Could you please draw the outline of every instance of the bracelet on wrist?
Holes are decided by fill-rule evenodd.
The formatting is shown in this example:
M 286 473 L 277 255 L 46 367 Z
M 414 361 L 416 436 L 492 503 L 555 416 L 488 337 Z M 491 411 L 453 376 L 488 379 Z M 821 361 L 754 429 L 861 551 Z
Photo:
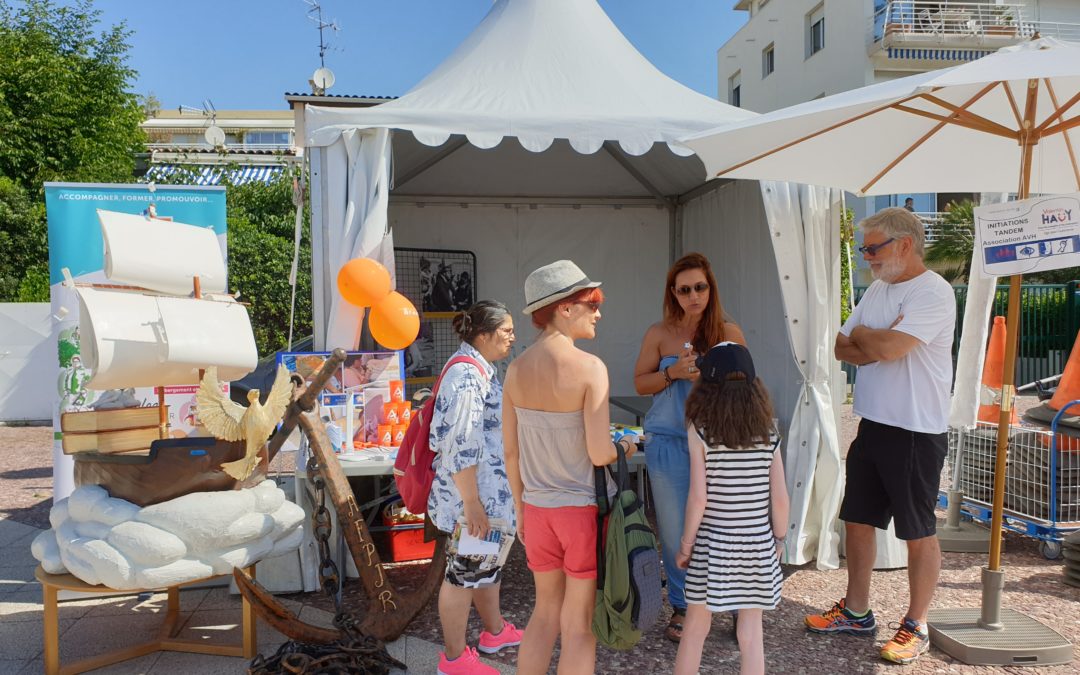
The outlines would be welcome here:
M 666 386 L 672 384 L 673 382 L 672 378 L 669 373 L 670 365 L 661 370 L 661 374 L 662 374 L 665 380 Z

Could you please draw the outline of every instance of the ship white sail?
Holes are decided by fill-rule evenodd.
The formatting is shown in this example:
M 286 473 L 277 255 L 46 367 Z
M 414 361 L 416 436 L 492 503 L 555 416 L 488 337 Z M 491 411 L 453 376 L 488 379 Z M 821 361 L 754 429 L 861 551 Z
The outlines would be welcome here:
M 105 274 L 110 280 L 137 285 L 140 289 L 115 289 L 85 286 L 77 288 L 80 306 L 80 328 L 83 363 L 93 373 L 86 386 L 95 390 L 193 384 L 199 383 L 199 370 L 215 365 L 222 381 L 239 379 L 257 367 L 258 354 L 247 309 L 225 293 L 225 264 L 216 235 L 207 228 L 98 209 L 105 245 Z M 194 277 L 199 277 L 203 298 L 192 297 Z
M 217 366 L 222 381 L 238 379 L 252 371 L 257 364 L 258 356 L 247 309 L 228 296 L 215 296 L 205 299 L 181 298 L 133 292 L 83 287 L 79 289 L 81 347 L 84 364 L 93 374 L 86 386 L 93 389 L 108 389 L 170 385 L 195 384 L 199 382 L 198 371 L 212 365 Z
M 97 213 L 101 225 L 104 242 L 104 272 L 110 280 L 133 285 L 172 295 L 188 296 L 193 293 L 193 277 L 198 275 L 203 293 L 226 293 L 226 268 L 217 235 L 209 228 L 99 209 Z

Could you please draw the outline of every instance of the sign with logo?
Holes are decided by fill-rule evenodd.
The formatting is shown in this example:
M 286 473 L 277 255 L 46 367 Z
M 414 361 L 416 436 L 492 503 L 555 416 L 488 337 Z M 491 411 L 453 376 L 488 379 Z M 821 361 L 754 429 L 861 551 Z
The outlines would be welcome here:
M 49 264 L 53 334 L 58 354 L 57 396 L 54 411 L 54 501 L 63 498 L 73 489 L 72 459 L 62 453 L 59 417 L 62 413 L 103 409 L 112 407 L 157 405 L 157 397 L 153 387 L 96 391 L 84 386 L 91 375 L 82 363 L 79 318 L 79 302 L 73 287 L 64 284 L 66 271 L 76 283 L 106 283 L 103 237 L 97 209 L 142 215 L 148 219 L 172 220 L 213 229 L 224 254 L 226 250 L 226 204 L 225 187 L 178 186 L 156 186 L 145 184 L 83 184 L 45 183 L 45 193 L 49 248 Z M 171 435 L 183 437 L 194 430 L 194 386 L 165 387 Z
M 976 246 L 980 253 L 981 268 L 984 276 L 1006 276 L 1080 266 L 1080 193 L 1068 195 L 1041 197 L 974 208 Z

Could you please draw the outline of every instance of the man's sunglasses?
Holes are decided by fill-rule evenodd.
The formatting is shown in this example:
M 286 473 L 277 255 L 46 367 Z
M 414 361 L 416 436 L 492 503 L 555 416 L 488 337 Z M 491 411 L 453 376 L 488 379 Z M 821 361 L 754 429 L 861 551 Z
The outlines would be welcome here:
M 706 282 L 698 282 L 692 286 L 688 285 L 679 286 L 674 288 L 675 293 L 680 296 L 687 296 L 693 291 L 700 294 L 710 290 L 710 285 Z
M 878 251 L 896 240 L 894 238 L 890 238 L 883 242 L 875 245 L 865 245 L 858 248 L 859 253 L 868 254 L 871 256 L 876 256 Z

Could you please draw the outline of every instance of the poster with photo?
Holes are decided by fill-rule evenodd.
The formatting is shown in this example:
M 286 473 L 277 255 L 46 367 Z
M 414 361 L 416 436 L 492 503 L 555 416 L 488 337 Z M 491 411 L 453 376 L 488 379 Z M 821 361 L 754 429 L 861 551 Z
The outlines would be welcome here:
M 319 398 L 320 415 L 337 425 L 344 437 L 360 443 L 376 437 L 382 414 L 382 403 L 389 400 L 390 381 L 404 381 L 405 361 L 403 352 L 359 352 L 348 352 L 340 369 L 333 373 Z M 278 362 L 291 372 L 300 374 L 309 384 L 329 360 L 330 352 L 283 352 L 278 354 Z M 369 401 L 375 405 L 365 405 Z
M 475 302 L 477 293 L 476 256 L 471 251 L 406 248 L 395 248 L 395 265 L 398 291 L 405 295 L 421 312 L 421 322 L 418 338 L 404 351 L 405 377 L 411 393 L 420 388 L 432 384 L 442 367 L 457 349 L 460 341 L 452 328 L 452 320 L 455 313 L 468 308 Z

